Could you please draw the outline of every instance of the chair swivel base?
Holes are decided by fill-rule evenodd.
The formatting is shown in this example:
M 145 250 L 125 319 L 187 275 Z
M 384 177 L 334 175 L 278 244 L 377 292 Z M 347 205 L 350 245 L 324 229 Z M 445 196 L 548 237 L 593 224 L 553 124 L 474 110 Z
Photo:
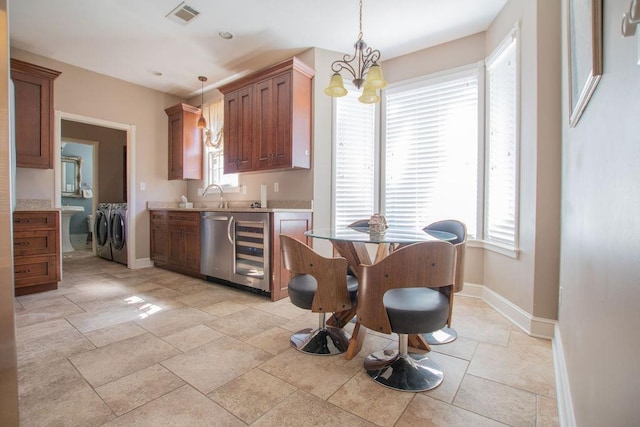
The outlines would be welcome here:
M 325 328 L 313 329 L 309 328 L 298 331 L 291 336 L 290 342 L 293 347 L 304 353 L 316 355 L 335 355 L 345 353 L 349 344 L 349 336 L 341 329 L 328 326 Z
M 372 353 L 364 360 L 364 367 L 368 374 L 373 380 L 382 385 L 399 391 L 418 392 L 430 390 L 440 385 L 443 381 L 444 375 L 439 366 L 432 359 L 420 354 L 408 354 L 403 356 L 399 354 L 397 350 L 385 350 Z
M 437 345 L 446 344 L 455 341 L 457 338 L 457 332 L 453 328 L 445 327 L 437 331 L 430 333 L 426 333 L 422 334 L 423 337 L 428 344 L 433 345 Z

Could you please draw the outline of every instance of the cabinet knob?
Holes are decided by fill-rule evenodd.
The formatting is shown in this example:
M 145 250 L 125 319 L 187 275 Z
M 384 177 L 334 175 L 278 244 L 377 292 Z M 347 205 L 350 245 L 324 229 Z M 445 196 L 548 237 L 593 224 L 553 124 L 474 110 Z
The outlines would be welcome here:
M 19 270 L 14 273 L 18 274 L 23 274 L 30 273 L 31 271 L 30 269 L 27 269 L 23 270 Z
M 15 242 L 14 245 L 17 246 L 26 246 L 30 245 L 31 242 L 27 241 L 23 241 L 19 242 Z

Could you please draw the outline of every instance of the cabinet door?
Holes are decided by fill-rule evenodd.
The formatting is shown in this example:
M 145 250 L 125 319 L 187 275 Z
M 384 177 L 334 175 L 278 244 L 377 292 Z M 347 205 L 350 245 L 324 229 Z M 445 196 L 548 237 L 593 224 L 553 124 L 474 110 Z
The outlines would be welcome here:
M 273 108 L 273 80 L 269 79 L 255 84 L 256 92 L 256 115 L 257 119 L 256 126 L 256 146 L 254 150 L 254 169 L 268 169 L 271 163 L 274 144 L 275 130 L 274 126 L 275 122 L 275 116 Z
M 226 95 L 224 99 L 224 136 L 225 140 L 224 157 L 225 161 L 224 168 L 224 173 L 234 173 L 252 170 L 252 151 L 255 134 L 254 125 L 254 86 L 250 86 Z
M 257 112 L 257 151 L 254 158 L 254 169 L 258 170 L 271 169 L 277 169 L 291 166 L 291 153 L 292 135 L 291 131 L 292 117 L 291 105 L 292 101 L 291 84 L 291 71 L 256 84 L 257 100 L 256 104 Z
M 184 237 L 183 227 L 177 226 L 169 225 L 167 234 L 168 238 L 168 244 L 167 263 L 180 268 L 183 264 L 185 250 Z
M 151 230 L 150 242 L 151 248 L 151 259 L 158 263 L 166 263 L 168 259 L 168 229 L 166 224 L 157 224 L 151 223 Z
M 202 132 L 197 126 L 197 122 L 201 111 L 197 108 L 187 104 L 178 104 L 165 110 L 168 116 L 168 180 L 202 179 Z
M 272 259 L 272 268 L 271 299 L 274 301 L 284 298 L 288 296 L 288 284 L 290 277 L 289 271 L 285 269 L 283 265 L 280 242 L 280 234 L 286 234 L 308 244 L 310 239 L 303 234 L 312 228 L 312 214 L 309 212 L 298 213 L 292 212 L 273 213 L 273 235 L 272 240 L 273 244 Z
M 52 169 L 53 165 L 52 149 L 53 145 L 53 117 L 52 113 L 53 93 L 53 82 L 49 79 L 20 72 L 14 70 L 11 74 L 14 83 L 15 103 L 15 129 L 16 151 L 16 166 L 21 167 Z
M 183 146 L 182 142 L 183 138 L 183 122 L 181 113 L 176 113 L 168 116 L 168 145 L 168 180 L 182 179 L 183 175 Z
M 200 227 L 184 227 L 184 242 L 185 246 L 184 257 L 184 267 L 197 273 L 200 273 L 200 262 L 201 258 L 200 247 Z

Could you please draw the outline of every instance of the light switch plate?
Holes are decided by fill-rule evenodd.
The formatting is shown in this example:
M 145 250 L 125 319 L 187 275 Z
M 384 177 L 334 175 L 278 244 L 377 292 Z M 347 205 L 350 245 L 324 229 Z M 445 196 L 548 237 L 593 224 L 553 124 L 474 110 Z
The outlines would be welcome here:
M 279 192 L 279 184 L 280 183 L 276 182 L 274 184 L 274 191 L 275 193 Z

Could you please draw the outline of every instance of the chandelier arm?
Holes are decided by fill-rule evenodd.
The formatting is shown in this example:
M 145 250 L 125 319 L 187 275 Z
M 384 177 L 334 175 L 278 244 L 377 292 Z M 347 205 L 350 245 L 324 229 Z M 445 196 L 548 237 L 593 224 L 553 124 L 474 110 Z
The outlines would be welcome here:
M 379 50 L 373 50 L 372 48 L 368 47 L 362 57 L 362 61 L 363 63 L 362 67 L 363 71 L 362 74 L 364 75 L 366 70 L 368 70 L 372 65 L 377 63 L 380 58 L 380 54 Z
M 345 55 L 342 60 L 337 60 L 332 63 L 331 68 L 334 73 L 339 73 L 343 70 L 348 71 L 356 79 L 356 72 L 351 63 L 356 57 L 349 59 L 351 55 Z

